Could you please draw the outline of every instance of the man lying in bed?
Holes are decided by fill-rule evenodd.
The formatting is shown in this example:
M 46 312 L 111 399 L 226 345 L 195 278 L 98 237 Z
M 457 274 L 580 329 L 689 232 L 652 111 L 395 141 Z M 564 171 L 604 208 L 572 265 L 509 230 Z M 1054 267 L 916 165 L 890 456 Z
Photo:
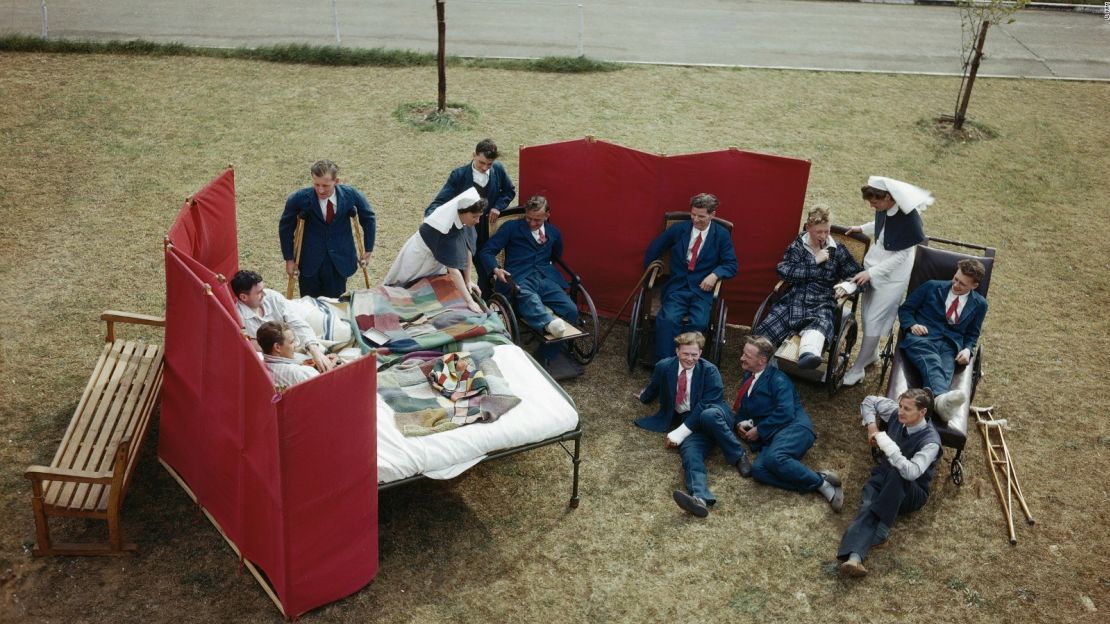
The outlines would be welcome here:
M 256 340 L 263 354 L 263 360 L 276 386 L 285 388 L 320 375 L 319 371 L 309 365 L 299 362 L 295 358 L 295 336 L 293 330 L 287 323 L 279 321 L 267 321 L 258 328 Z
M 261 276 L 257 272 L 241 270 L 234 275 L 230 283 L 233 292 L 237 299 L 236 307 L 248 336 L 257 342 L 257 333 L 260 327 L 268 321 L 279 321 L 287 323 L 297 338 L 297 348 L 303 348 L 312 358 L 317 369 L 322 372 L 329 370 L 334 367 L 334 362 L 324 355 L 324 351 L 308 323 L 291 307 L 289 301 L 277 291 L 266 288 Z

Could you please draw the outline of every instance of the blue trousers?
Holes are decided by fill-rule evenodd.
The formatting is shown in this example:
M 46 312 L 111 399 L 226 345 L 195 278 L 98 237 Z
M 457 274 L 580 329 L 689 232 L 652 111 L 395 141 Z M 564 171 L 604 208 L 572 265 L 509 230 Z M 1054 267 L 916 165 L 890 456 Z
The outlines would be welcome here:
M 935 396 L 948 391 L 955 371 L 955 358 L 956 354 L 955 345 L 949 340 L 940 337 L 916 336 L 908 333 L 903 338 L 899 346 L 907 360 L 911 362 L 921 375 L 923 385 L 932 389 Z
M 549 308 L 556 314 L 572 324 L 578 323 L 578 310 L 565 291 L 557 284 L 545 278 L 537 272 L 529 274 L 525 279 L 516 282 L 520 289 L 515 304 L 515 309 L 520 318 L 529 326 L 538 331 L 543 331 L 544 327 L 553 320 L 553 316 L 545 307 Z
M 837 552 L 837 559 L 847 560 L 852 552 L 856 553 L 864 559 L 872 546 L 886 539 L 897 516 L 919 510 L 928 499 L 928 492 L 914 481 L 906 481 L 890 463 L 884 462 L 872 469 L 871 474 L 862 491 L 859 512 L 844 534 Z
M 692 495 L 702 498 L 708 505 L 716 502 L 715 496 L 708 490 L 705 457 L 715 444 L 721 448 L 728 464 L 736 464 L 744 454 L 744 450 L 733 432 L 735 423 L 734 416 L 730 410 L 723 410 L 717 407 L 709 407 L 700 412 L 696 420 L 689 418 L 683 423 L 693 431 L 680 445 L 679 450 L 683 466 L 686 489 Z
M 815 442 L 815 434 L 805 426 L 794 424 L 779 430 L 772 438 L 768 445 L 760 447 L 759 455 L 752 464 L 752 475 L 755 480 L 784 489 L 802 492 L 816 491 L 824 479 L 800 460 Z
M 332 297 L 339 297 L 347 291 L 347 277 L 340 274 L 329 257 L 325 256 L 317 272 L 311 276 L 299 275 L 300 296 L 308 296 L 317 297 L 321 296 Z
M 674 355 L 675 350 L 674 338 L 679 334 L 690 331 L 697 331 L 705 334 L 708 325 L 712 304 L 712 294 L 683 285 L 676 288 L 664 290 L 661 308 L 655 318 L 655 361 Z M 687 322 L 683 323 L 682 318 L 687 316 Z

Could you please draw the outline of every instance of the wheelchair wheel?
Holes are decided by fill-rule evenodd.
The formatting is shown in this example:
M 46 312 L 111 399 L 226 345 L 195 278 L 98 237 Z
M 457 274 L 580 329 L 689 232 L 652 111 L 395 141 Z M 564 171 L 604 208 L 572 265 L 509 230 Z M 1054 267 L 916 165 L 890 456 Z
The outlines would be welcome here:
M 764 320 L 769 313 L 774 301 L 776 293 L 772 292 L 766 296 L 759 308 L 758 308 L 751 325 L 751 332 L 754 336 L 756 327 Z
M 634 370 L 638 361 L 642 343 L 646 332 L 647 319 L 644 309 L 648 303 L 647 288 L 641 288 L 634 301 L 629 320 L 629 329 L 627 353 L 627 362 L 629 373 Z
M 844 322 L 838 335 L 829 350 L 826 377 L 826 386 L 829 396 L 834 396 L 839 389 L 842 381 L 849 367 L 851 352 L 857 338 L 858 327 L 854 318 Z
M 600 329 L 596 309 L 591 297 L 583 286 L 579 284 L 572 288 L 571 296 L 579 310 L 579 319 L 576 327 L 589 335 L 571 341 L 569 346 L 571 353 L 580 364 L 584 365 L 589 363 L 597 353 Z
M 892 366 L 894 354 L 894 344 L 895 340 L 893 332 L 889 335 L 885 345 L 880 354 L 880 358 L 882 362 L 882 366 L 880 375 L 878 379 L 878 388 L 881 392 L 885 390 L 885 381 L 888 373 Z
M 961 456 L 962 454 L 962 448 L 956 454 L 952 461 L 950 478 L 953 484 L 957 486 L 957 487 L 962 486 L 963 480 L 963 472 Z
M 719 368 L 726 340 L 726 333 L 727 306 L 722 299 L 719 298 L 715 305 L 715 314 L 711 314 L 710 324 L 707 339 L 709 343 L 707 358 Z
M 510 339 L 516 344 L 520 344 L 520 335 L 519 326 L 514 312 L 507 298 L 502 293 L 494 293 L 490 298 L 487 304 L 490 310 L 500 318 L 509 334 Z

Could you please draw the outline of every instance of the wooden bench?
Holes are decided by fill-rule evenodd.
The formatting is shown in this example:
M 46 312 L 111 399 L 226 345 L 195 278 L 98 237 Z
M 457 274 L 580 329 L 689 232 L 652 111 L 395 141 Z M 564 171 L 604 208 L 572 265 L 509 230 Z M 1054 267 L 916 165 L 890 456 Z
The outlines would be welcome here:
M 134 470 L 162 386 L 163 346 L 115 338 L 115 322 L 164 327 L 164 318 L 106 310 L 100 317 L 107 323 L 106 343 L 54 458 L 49 466 L 30 465 L 24 474 L 32 484 L 32 503 L 36 525 L 36 555 L 119 555 L 134 551 L 136 545 L 123 543 L 120 522 L 120 509 Z M 108 524 L 108 543 L 51 543 L 48 522 L 49 516 L 105 519 Z

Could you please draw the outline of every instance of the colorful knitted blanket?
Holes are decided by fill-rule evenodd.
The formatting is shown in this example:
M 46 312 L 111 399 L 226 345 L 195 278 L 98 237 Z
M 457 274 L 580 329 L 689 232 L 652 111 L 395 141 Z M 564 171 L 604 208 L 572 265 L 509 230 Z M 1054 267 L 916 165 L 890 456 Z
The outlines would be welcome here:
M 380 360 L 390 361 L 398 354 L 440 348 L 454 342 L 477 339 L 495 344 L 512 344 L 497 314 L 475 313 L 467 308 L 464 295 L 458 291 L 446 275 L 420 280 L 408 288 L 382 286 L 372 289 L 354 291 L 351 296 L 350 312 L 353 322 L 361 333 L 359 337 L 365 350 L 375 349 Z M 376 343 L 367 339 L 366 334 L 372 334 L 382 340 Z
M 393 411 L 397 428 L 404 436 L 419 436 L 452 429 L 476 422 L 492 422 L 521 402 L 512 392 L 492 357 L 493 347 L 483 346 L 472 352 L 456 352 L 433 358 L 411 357 L 396 365 L 378 371 L 377 392 Z

